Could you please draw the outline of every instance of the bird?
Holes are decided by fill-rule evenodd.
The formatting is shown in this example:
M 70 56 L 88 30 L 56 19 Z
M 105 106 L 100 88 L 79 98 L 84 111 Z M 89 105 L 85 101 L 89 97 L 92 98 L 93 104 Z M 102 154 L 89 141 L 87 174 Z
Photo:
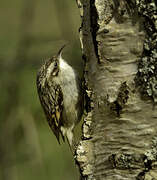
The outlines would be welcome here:
M 83 110 L 83 101 L 82 94 L 81 81 L 77 73 L 72 66 L 67 63 L 62 57 L 62 51 L 66 45 L 63 45 L 59 50 L 56 55 L 46 60 L 39 70 L 37 74 L 36 84 L 37 86 L 37 90 L 41 105 L 44 111 L 47 120 L 50 127 L 57 139 L 60 145 L 60 138 L 61 136 L 64 142 L 66 137 L 68 142 L 71 147 L 72 147 L 74 143 L 74 131 L 73 133 L 75 127 L 81 119 Z

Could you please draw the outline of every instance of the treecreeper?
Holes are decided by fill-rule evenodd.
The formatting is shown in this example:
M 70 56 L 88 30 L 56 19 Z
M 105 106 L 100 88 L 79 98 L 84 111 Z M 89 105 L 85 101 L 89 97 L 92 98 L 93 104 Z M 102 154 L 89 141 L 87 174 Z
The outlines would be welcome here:
M 37 89 L 40 101 L 45 114 L 47 120 L 50 127 L 57 139 L 60 144 L 60 138 L 61 136 L 64 142 L 66 136 L 71 149 L 74 145 L 74 132 L 73 134 L 74 129 L 77 124 L 81 119 L 83 112 L 83 102 L 82 89 L 80 79 L 72 66 L 69 65 L 62 57 L 62 51 L 65 46 L 64 44 L 58 52 L 57 55 L 50 58 L 42 65 L 37 74 Z

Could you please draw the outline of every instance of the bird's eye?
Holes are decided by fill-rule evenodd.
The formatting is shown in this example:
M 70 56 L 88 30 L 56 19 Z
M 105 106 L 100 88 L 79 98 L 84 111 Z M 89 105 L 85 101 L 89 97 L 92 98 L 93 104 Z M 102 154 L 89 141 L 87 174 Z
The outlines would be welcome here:
M 54 64 L 55 69 L 57 66 L 58 66 L 56 61 Z

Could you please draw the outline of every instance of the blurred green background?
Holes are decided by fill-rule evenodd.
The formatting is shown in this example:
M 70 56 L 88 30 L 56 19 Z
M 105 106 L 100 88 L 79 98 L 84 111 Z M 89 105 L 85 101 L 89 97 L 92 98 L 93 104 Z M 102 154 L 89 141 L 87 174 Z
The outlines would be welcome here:
M 79 12 L 75 0 L 68 0 L 64 1 L 60 0 L 16 0 L 12 1 L 6 0 L 1 0 L 0 7 L 0 90 L 1 94 L 0 101 L 0 180 L 51 180 L 78 180 L 78 173 L 70 151 L 68 145 L 63 142 L 60 146 L 57 142 L 47 123 L 39 102 L 36 89 L 36 73 L 45 58 L 47 58 L 55 54 L 64 43 L 70 43 L 65 49 L 63 55 L 68 61 L 71 64 L 81 73 L 82 65 L 81 54 L 79 40 L 78 29 L 80 25 L 80 21 Z

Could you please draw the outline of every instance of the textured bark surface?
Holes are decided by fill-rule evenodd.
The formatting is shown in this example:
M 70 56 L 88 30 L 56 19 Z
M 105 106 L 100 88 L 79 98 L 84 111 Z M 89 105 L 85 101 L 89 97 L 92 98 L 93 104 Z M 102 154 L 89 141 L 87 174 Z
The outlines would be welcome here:
M 126 179 L 130 180 L 137 179 L 142 180 L 157 179 L 157 121 L 156 94 L 157 64 L 156 66 L 157 55 L 156 51 L 157 47 L 156 40 L 157 31 L 156 1 L 147 2 L 143 0 L 139 2 L 134 0 L 114 0 L 110 1 L 106 0 L 83 0 L 77 2 L 79 7 L 82 20 L 82 24 L 80 30 L 80 39 L 82 47 L 83 58 L 85 62 L 84 72 L 88 106 L 87 116 L 84 120 L 83 131 L 83 139 L 77 149 L 76 154 L 76 158 L 80 167 L 81 172 L 83 179 L 102 180 L 108 180 L 117 179 L 121 180 Z M 149 34 L 150 28 L 152 33 Z M 151 12 L 150 16 L 147 15 Z

